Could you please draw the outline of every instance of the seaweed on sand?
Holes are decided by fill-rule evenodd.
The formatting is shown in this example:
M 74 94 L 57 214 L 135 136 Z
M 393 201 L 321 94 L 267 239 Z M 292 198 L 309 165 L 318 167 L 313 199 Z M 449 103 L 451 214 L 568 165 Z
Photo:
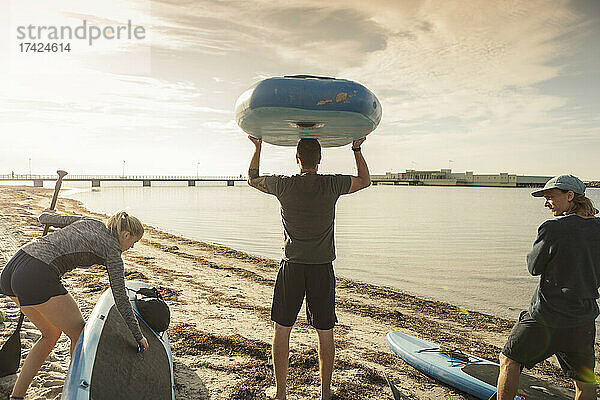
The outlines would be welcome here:
M 205 355 L 238 356 L 249 358 L 249 362 L 237 362 L 229 367 L 221 365 L 213 365 L 209 362 L 204 361 L 195 365 L 216 370 L 234 372 L 240 380 L 233 388 L 227 398 L 235 400 L 266 399 L 265 390 L 272 385 L 274 380 L 269 358 L 271 345 L 263 341 L 246 338 L 240 335 L 224 336 L 198 330 L 192 324 L 178 324 L 169 329 L 171 340 L 175 354 L 179 356 L 192 355 Z M 336 364 L 336 373 L 333 384 L 338 388 L 337 399 L 364 399 L 385 391 L 386 382 L 382 373 L 357 362 L 338 360 Z M 289 391 L 310 398 L 310 389 L 315 390 L 319 383 L 319 364 L 317 351 L 312 348 L 291 351 L 290 356 L 288 384 Z
M 174 326 L 168 330 L 174 344 L 173 347 L 176 355 L 199 355 L 205 353 L 214 353 L 222 355 L 229 355 L 240 354 L 266 361 L 270 350 L 270 344 L 260 341 L 246 338 L 240 335 L 226 336 L 222 336 L 198 330 L 192 325 L 183 323 Z

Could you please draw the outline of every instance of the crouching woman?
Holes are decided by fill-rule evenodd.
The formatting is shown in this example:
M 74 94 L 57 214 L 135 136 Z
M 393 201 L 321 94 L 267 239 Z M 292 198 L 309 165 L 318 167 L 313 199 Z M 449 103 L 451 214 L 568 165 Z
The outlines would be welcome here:
M 63 332 L 70 338 L 70 353 L 72 354 L 85 323 L 77 304 L 61 283 L 62 275 L 76 268 L 84 268 L 97 264 L 106 266 L 112 292 L 116 306 L 142 351 L 148 349 L 148 343 L 141 331 L 126 292 L 122 252 L 132 248 L 142 237 L 144 230 L 139 220 L 123 211 L 118 212 L 105 223 L 92 218 L 68 215 L 59 215 L 51 211 L 47 210 L 38 217 L 40 222 L 60 229 L 50 234 L 36 239 L 19 249 L 2 271 L 0 279 L 0 292 L 10 297 L 35 326 L 41 331 L 42 336 L 32 348 L 25 359 L 11 395 L 10 399 L 23 399 L 30 384 Z

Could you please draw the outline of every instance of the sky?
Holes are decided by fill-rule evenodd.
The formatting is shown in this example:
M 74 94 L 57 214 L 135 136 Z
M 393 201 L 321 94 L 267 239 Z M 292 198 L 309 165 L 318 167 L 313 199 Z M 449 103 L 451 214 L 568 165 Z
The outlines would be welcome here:
M 205 0 L 52 0 L 8 0 L 0 4 L 0 173 L 51 173 L 62 168 L 72 174 L 246 175 L 253 145 L 235 122 L 234 105 L 238 96 L 256 82 L 269 77 L 296 74 L 332 76 L 357 81 L 377 94 L 384 114 L 378 128 L 368 136 L 362 150 L 373 175 L 410 169 L 466 171 L 534 175 L 576 174 L 582 178 L 600 180 L 600 0 L 447 1 L 443 0 L 333 0 L 329 1 L 259 0 L 229 1 Z M 144 27 L 144 38 L 98 39 L 89 44 L 89 39 L 19 38 L 19 27 L 36 26 L 79 27 L 84 23 L 102 28 L 128 25 Z M 289 174 L 297 172 L 293 149 L 264 144 L 260 172 Z M 328 173 L 355 173 L 352 151 L 347 147 L 324 150 L 320 171 Z M 44 53 L 20 52 L 22 43 L 33 42 L 70 44 L 71 52 Z

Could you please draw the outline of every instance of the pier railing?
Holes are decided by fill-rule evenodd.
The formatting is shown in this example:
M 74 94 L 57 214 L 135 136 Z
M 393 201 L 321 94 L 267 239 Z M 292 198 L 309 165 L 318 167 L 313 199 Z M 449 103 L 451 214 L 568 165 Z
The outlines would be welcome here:
M 244 176 L 240 175 L 236 176 L 221 176 L 169 175 L 77 175 L 69 174 L 64 177 L 63 180 L 79 181 L 97 180 L 112 181 L 135 180 L 145 180 L 178 181 L 196 180 L 219 181 L 229 181 L 227 180 L 244 181 L 248 179 Z M 31 180 L 56 180 L 58 175 L 54 174 L 48 175 L 30 174 L 0 174 L 0 180 L 8 181 Z
M 159 181 L 166 182 L 170 181 L 175 182 L 187 182 L 189 186 L 196 186 L 196 182 L 226 182 L 228 186 L 234 186 L 234 182 L 240 182 L 248 180 L 243 175 L 233 176 L 189 176 L 167 175 L 85 175 L 69 174 L 64 177 L 62 181 L 87 181 L 91 182 L 92 187 L 100 187 L 101 182 L 133 182 L 135 181 L 142 182 L 143 186 L 151 186 L 151 182 L 155 182 Z M 57 175 L 12 174 L 4 174 L 0 175 L 0 181 L 33 181 L 34 187 L 42 187 L 45 181 L 53 181 L 57 179 Z
M 90 181 L 94 187 L 99 187 L 101 182 L 125 182 L 138 181 L 143 182 L 143 186 L 150 186 L 152 181 L 161 181 L 166 182 L 171 181 L 188 182 L 188 186 L 195 186 L 195 182 L 227 182 L 227 186 L 233 186 L 233 182 L 242 182 L 248 180 L 244 175 L 231 176 L 210 176 L 188 175 L 85 175 L 69 174 L 62 179 L 65 181 Z M 372 184 L 397 184 L 420 185 L 435 184 L 412 176 L 408 177 L 400 174 L 391 175 L 388 174 L 384 175 L 371 175 Z M 44 181 L 53 181 L 57 179 L 57 174 L 44 175 L 42 174 L 12 174 L 0 174 L 0 181 L 33 181 L 35 186 L 42 186 Z M 527 183 L 514 186 L 537 187 L 543 187 L 544 181 Z M 600 187 L 600 181 L 589 181 L 584 183 L 589 187 Z M 457 180 L 457 185 L 464 182 Z

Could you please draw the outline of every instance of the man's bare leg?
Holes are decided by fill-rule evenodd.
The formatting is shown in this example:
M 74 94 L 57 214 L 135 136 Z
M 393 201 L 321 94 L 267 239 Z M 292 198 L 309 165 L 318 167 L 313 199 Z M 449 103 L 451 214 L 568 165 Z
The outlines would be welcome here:
M 514 398 L 517 394 L 519 385 L 519 381 L 521 369 L 521 364 L 507 357 L 503 354 L 500 354 L 500 371 L 497 388 L 497 400 L 514 400 Z
M 276 395 L 275 399 L 282 400 L 286 400 L 286 384 L 289 360 L 289 340 L 292 327 L 286 327 L 275 323 L 274 336 L 272 346 L 272 352 L 274 371 L 276 382 Z
M 574 381 L 576 389 L 576 394 L 574 400 L 594 400 L 597 398 L 596 393 L 596 385 L 591 383 L 587 383 L 579 381 Z
M 317 330 L 319 342 L 319 362 L 321 382 L 321 400 L 329 400 L 332 398 L 331 385 L 332 374 L 334 365 L 335 347 L 333 332 L 333 329 L 325 330 Z

